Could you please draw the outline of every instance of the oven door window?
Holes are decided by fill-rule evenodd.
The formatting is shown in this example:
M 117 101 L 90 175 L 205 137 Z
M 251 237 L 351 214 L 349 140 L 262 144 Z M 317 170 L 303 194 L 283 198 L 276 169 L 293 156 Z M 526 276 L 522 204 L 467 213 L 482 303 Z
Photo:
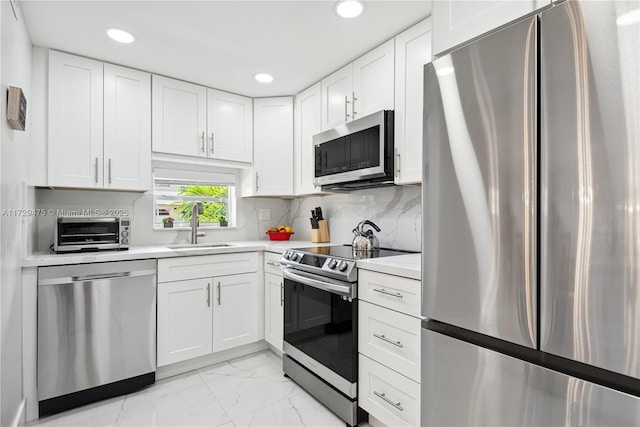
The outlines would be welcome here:
M 61 246 L 68 245 L 72 245 L 114 243 L 118 243 L 119 239 L 118 229 L 120 225 L 115 221 L 109 221 L 95 222 L 90 220 L 85 222 L 80 221 L 74 222 L 57 223 L 58 229 L 58 244 Z
M 357 304 L 355 300 L 350 302 L 341 296 L 290 280 L 285 278 L 284 327 L 284 340 L 312 358 L 351 382 L 357 382 L 356 352 L 357 348 L 356 338 L 357 324 Z

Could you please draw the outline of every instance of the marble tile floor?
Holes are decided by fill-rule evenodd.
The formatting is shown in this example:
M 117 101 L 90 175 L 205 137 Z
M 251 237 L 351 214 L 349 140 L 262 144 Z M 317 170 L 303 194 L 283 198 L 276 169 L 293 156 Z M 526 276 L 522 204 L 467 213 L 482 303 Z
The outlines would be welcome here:
M 66 426 L 288 426 L 345 426 L 344 422 L 337 417 L 305 391 L 283 375 L 281 358 L 269 350 L 261 352 L 181 375 L 162 380 L 140 391 L 95 403 L 31 422 L 27 426 L 61 427 Z

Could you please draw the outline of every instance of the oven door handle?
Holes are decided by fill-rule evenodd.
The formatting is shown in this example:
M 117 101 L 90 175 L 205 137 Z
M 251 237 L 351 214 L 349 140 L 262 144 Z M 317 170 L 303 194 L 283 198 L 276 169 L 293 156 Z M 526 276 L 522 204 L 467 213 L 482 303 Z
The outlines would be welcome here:
M 355 298 L 354 286 L 333 279 L 301 272 L 293 272 L 290 268 L 285 268 L 282 270 L 284 278 L 325 291 L 350 298 Z

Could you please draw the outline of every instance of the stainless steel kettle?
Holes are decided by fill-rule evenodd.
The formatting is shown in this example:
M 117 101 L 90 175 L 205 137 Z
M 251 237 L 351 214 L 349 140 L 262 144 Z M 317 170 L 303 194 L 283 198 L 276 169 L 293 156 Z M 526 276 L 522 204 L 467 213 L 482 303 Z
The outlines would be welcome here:
M 353 229 L 354 237 L 352 242 L 352 246 L 354 250 L 363 251 L 363 250 L 370 251 L 374 250 L 379 249 L 379 241 L 377 237 L 371 229 L 365 231 L 364 227 L 368 225 L 374 229 L 378 232 L 382 231 L 377 225 L 372 222 L 368 220 L 363 220 Z

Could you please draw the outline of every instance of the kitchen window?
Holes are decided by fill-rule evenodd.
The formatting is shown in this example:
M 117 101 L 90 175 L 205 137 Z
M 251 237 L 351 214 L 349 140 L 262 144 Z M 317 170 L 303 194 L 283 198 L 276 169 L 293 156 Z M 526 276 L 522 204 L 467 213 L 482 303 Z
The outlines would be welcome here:
M 222 173 L 221 174 L 192 171 L 154 169 L 154 228 L 158 229 L 171 228 L 183 229 L 192 227 L 190 223 L 193 205 L 197 202 L 202 202 L 203 213 L 198 216 L 199 228 L 213 228 L 233 226 L 235 221 L 235 175 Z

